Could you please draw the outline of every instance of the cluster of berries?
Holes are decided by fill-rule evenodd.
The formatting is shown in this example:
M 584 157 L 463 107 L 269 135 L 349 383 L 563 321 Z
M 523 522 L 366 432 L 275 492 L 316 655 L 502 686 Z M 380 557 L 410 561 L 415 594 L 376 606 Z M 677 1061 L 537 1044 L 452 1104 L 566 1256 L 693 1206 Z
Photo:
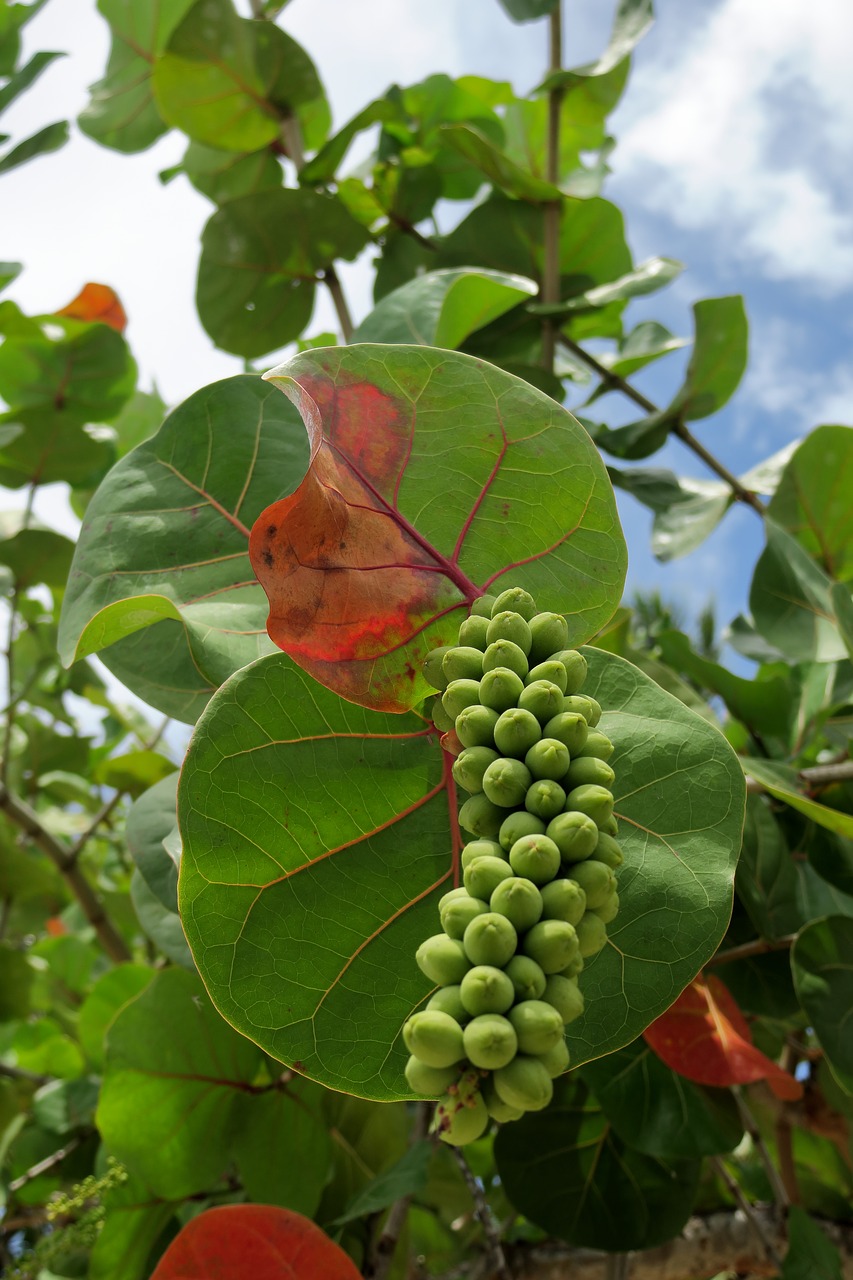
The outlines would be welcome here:
M 622 862 L 613 807 L 610 739 L 596 729 L 602 711 L 596 700 L 580 693 L 588 668 L 582 653 L 566 648 L 568 633 L 564 616 L 538 612 L 529 593 L 514 587 L 497 597 L 481 596 L 459 630 L 459 644 L 435 650 L 425 659 L 425 676 L 440 693 L 433 706 L 433 719 L 455 759 L 452 772 L 459 787 L 470 794 L 459 811 L 459 824 L 471 837 L 461 853 L 463 885 L 446 893 L 438 905 L 443 932 L 423 941 L 415 957 L 423 973 L 439 987 L 426 1006 L 408 1019 L 402 1031 L 410 1056 L 405 1075 L 414 1092 L 439 1099 L 434 1126 L 445 1141 L 458 1146 L 476 1140 L 492 1118 L 502 1123 L 549 1104 L 554 1081 L 570 1064 L 564 1028 L 584 1011 L 578 977 L 586 960 L 605 946 L 607 925 L 619 911 L 615 872 Z

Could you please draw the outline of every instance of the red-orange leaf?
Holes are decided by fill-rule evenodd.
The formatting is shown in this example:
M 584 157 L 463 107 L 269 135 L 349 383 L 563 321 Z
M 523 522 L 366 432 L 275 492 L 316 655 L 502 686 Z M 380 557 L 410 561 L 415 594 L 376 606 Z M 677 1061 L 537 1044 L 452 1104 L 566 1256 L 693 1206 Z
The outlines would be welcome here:
M 697 1083 L 723 1087 L 766 1079 L 768 1085 L 779 1098 L 794 1100 L 802 1095 L 802 1087 L 797 1080 L 753 1046 L 749 1026 L 733 998 L 721 981 L 712 975 L 707 978 L 700 976 L 690 983 L 671 1007 L 645 1030 L 644 1038 L 657 1055 L 675 1072 Z
M 360 1280 L 360 1274 L 349 1257 L 312 1222 L 300 1214 L 277 1207 L 261 1205 L 233 1205 L 212 1208 L 190 1221 L 175 1238 L 158 1263 L 150 1280 L 246 1280 L 250 1276 L 252 1280 Z
M 119 332 L 123 332 L 127 324 L 127 317 L 121 302 L 113 289 L 109 286 L 89 281 L 71 302 L 54 314 L 91 322 L 98 321 L 105 324 Z

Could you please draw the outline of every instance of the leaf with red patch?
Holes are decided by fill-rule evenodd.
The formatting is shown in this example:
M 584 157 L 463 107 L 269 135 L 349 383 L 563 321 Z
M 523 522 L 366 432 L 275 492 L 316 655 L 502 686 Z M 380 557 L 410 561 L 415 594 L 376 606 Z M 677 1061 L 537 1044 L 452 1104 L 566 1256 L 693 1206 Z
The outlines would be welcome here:
M 94 282 L 88 282 L 70 303 L 54 314 L 90 322 L 97 321 L 107 325 L 119 332 L 123 332 L 127 324 L 127 317 L 119 297 L 110 286 Z
M 682 993 L 672 1006 L 644 1032 L 645 1039 L 654 1052 L 675 1072 L 699 1084 L 723 1087 L 765 1079 L 771 1090 L 781 1099 L 794 1100 L 802 1096 L 802 1087 L 796 1079 L 755 1048 L 747 1022 L 731 995 L 719 979 L 712 975 L 695 979 Z
M 297 1213 L 273 1206 L 244 1204 L 213 1207 L 191 1220 L 172 1242 L 160 1260 L 151 1280 L 244 1280 L 249 1273 L 253 1280 L 360 1280 L 360 1273 L 346 1253 L 310 1220 Z
M 269 633 L 274 642 L 317 679 L 349 699 L 381 710 L 401 712 L 421 701 L 429 690 L 420 673 L 423 657 L 434 646 L 452 641 L 469 604 L 480 592 L 518 583 L 532 591 L 541 608 L 568 613 L 571 645 L 581 644 L 611 617 L 621 593 L 625 569 L 625 549 L 610 485 L 596 448 L 574 418 L 543 393 L 500 369 L 459 353 L 421 347 L 366 345 L 303 352 L 265 376 L 293 400 L 305 423 L 311 447 L 311 466 L 297 490 L 264 510 L 252 529 L 249 558 L 270 602 Z

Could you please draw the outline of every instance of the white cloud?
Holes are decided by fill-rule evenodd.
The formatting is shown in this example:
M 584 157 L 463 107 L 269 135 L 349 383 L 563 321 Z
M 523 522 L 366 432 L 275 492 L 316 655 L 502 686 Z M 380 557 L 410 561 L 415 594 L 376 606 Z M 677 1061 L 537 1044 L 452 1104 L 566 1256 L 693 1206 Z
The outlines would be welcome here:
M 720 0 L 702 24 L 681 22 L 664 30 L 670 43 L 649 63 L 640 58 L 623 121 L 617 168 L 630 181 L 632 197 L 690 229 L 708 229 L 720 236 L 726 252 L 751 261 L 772 278 L 810 280 L 821 290 L 832 294 L 853 286 L 853 223 L 848 213 L 851 203 L 849 141 L 853 125 L 853 97 L 850 92 L 849 52 L 853 44 L 853 6 L 842 0 Z

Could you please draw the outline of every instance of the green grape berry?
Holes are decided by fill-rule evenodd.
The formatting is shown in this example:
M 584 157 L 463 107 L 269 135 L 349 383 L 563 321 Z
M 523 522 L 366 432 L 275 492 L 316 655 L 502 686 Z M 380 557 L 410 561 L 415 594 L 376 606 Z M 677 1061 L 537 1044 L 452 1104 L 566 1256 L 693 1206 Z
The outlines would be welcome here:
M 477 857 L 495 857 L 507 860 L 506 852 L 497 841 L 486 839 L 479 839 L 468 842 L 464 847 L 461 856 L 461 863 L 463 870 Z M 463 894 L 467 895 L 467 890 L 463 889 Z
M 530 594 L 520 587 L 512 587 L 499 594 L 492 605 L 492 617 L 505 610 L 510 610 L 519 614 L 529 623 L 537 612 L 535 602 Z
M 442 670 L 449 683 L 459 679 L 470 679 L 479 681 L 483 672 L 483 652 L 476 648 L 468 646 L 456 646 L 449 649 L 442 659 Z
M 560 782 L 568 773 L 570 777 L 570 756 L 568 750 L 563 743 L 556 739 L 543 737 L 531 747 L 525 756 L 525 764 L 533 779 L 548 779 Z
M 539 965 L 529 957 L 524 955 L 514 955 L 505 966 L 505 972 L 512 982 L 515 990 L 516 1002 L 541 999 L 545 991 L 548 979 Z
M 547 976 L 558 973 L 566 968 L 579 950 L 578 934 L 573 926 L 562 920 L 550 919 L 540 921 L 530 929 L 524 938 L 522 948 L 524 953 L 537 962 Z M 480 922 L 488 917 L 480 916 L 468 927 L 466 934 Z
M 430 1066 L 413 1055 L 408 1060 L 404 1072 L 407 1082 L 414 1092 L 427 1097 L 438 1098 L 457 1080 L 460 1073 L 458 1067 L 452 1066 L 441 1068 Z
M 581 862 L 590 857 L 597 848 L 600 838 L 600 834 L 594 821 L 587 815 L 576 811 L 560 813 L 548 823 L 546 830 L 549 837 L 557 844 L 564 862 L 571 864 Z
M 590 730 L 582 747 L 572 754 L 575 756 L 594 757 L 607 761 L 613 753 L 614 745 L 609 738 L 598 730 Z
M 520 1119 L 524 1113 L 521 1108 L 510 1106 L 497 1093 L 492 1076 L 488 1076 L 482 1082 L 481 1091 L 490 1117 L 499 1123 L 504 1123 Z
M 584 959 L 579 949 L 577 953 L 564 970 L 561 970 L 559 976 L 570 978 L 577 978 L 584 968 Z
M 585 682 L 588 670 L 588 665 L 584 656 L 576 649 L 563 649 L 562 651 L 553 653 L 552 658 L 561 662 L 566 670 L 567 680 L 566 694 L 571 695 L 576 694 Z
M 515 1000 L 515 991 L 512 981 L 503 970 L 493 966 L 478 965 L 469 970 L 460 984 L 460 996 L 466 1011 L 475 1017 L 491 1013 L 502 1014 L 509 1010 Z
M 543 727 L 543 736 L 555 739 L 563 743 L 566 747 L 572 759 L 582 752 L 588 737 L 588 726 L 584 717 L 576 712 L 568 712 L 564 711 L 545 723 Z
M 586 908 L 586 893 L 575 880 L 559 878 L 543 886 L 540 892 L 543 906 L 542 916 L 546 919 L 562 920 L 573 926 L 577 925 L 583 916 Z
M 586 784 L 574 788 L 568 792 L 566 806 L 567 810 L 573 810 L 585 813 L 598 825 L 612 816 L 614 800 L 612 793 L 606 788 L 595 785 Z
M 618 822 L 613 814 L 611 817 L 601 822 L 599 830 L 615 839 L 618 835 Z
M 606 925 L 612 922 L 618 913 L 620 904 L 618 893 L 614 892 L 599 906 L 593 909 L 594 914 Z
M 483 778 L 489 766 L 501 759 L 497 752 L 487 746 L 471 746 L 464 749 L 455 759 L 452 766 L 452 775 L 457 784 L 470 794 L 480 794 L 483 790 Z
M 475 1141 L 485 1132 L 489 1121 L 489 1113 L 480 1092 L 476 1091 L 463 1096 L 459 1094 L 442 1099 L 437 1106 L 433 1128 L 443 1142 L 455 1146 L 463 1146 Z
M 485 673 L 480 684 L 480 700 L 483 705 L 499 713 L 516 706 L 519 697 L 524 687 L 521 677 L 515 672 L 506 667 L 497 667 Z
M 448 903 L 445 909 L 439 913 L 443 930 L 449 937 L 461 941 L 468 924 L 478 915 L 485 913 L 489 908 L 487 902 L 475 897 L 467 895 Z
M 503 755 L 521 759 L 541 737 L 541 730 L 538 720 L 530 711 L 514 707 L 504 711 L 499 717 L 494 729 L 494 739 L 497 748 Z
M 510 814 L 501 825 L 498 835 L 498 839 L 502 848 L 508 854 L 512 846 L 518 839 L 528 835 L 545 834 L 546 822 L 525 810 L 519 810 Z
M 536 717 L 540 724 L 544 724 L 564 710 L 564 696 L 559 686 L 546 680 L 538 680 L 525 687 L 518 700 L 519 707 L 530 712 Z
M 572 868 L 572 880 L 578 883 L 584 891 L 588 909 L 594 909 L 602 905 L 616 890 L 617 884 L 614 872 L 602 862 L 588 860 Z
M 502 858 L 488 856 L 475 858 L 464 868 L 463 875 L 464 885 L 470 895 L 488 902 L 493 892 L 503 880 L 512 877 L 513 871 L 508 861 Z
M 524 651 L 516 644 L 509 640 L 501 639 L 489 644 L 483 656 L 483 673 L 500 668 L 507 668 L 514 672 L 522 679 L 528 673 L 528 663 Z
M 524 932 L 539 920 L 542 915 L 543 907 L 542 897 L 536 885 L 530 880 L 518 875 L 514 875 L 502 881 L 493 891 L 489 904 L 489 909 L 506 917 L 518 932 Z
M 497 835 L 506 812 L 505 810 L 495 805 L 483 794 L 477 794 L 472 796 L 460 807 L 459 818 L 460 825 L 474 836 L 483 837 L 492 837 Z
M 441 988 L 433 994 L 425 1007 L 427 1011 L 440 1012 L 448 1015 L 462 1026 L 468 1021 L 470 1016 L 461 1001 L 461 984 L 454 984 Z
M 516 930 L 506 917 L 496 912 L 488 912 L 475 918 L 467 928 L 463 940 L 465 955 L 472 965 L 493 965 L 501 969 L 516 952 L 518 937 Z
M 443 910 L 446 904 L 458 898 L 467 896 L 467 891 L 462 885 L 446 892 L 439 900 L 438 908 L 440 913 Z
M 518 839 L 510 850 L 509 863 L 516 875 L 532 881 L 534 885 L 546 885 L 556 875 L 560 868 L 560 853 L 556 844 L 545 835 L 530 835 Z
M 442 696 L 442 706 L 445 711 L 454 721 L 466 707 L 479 704 L 480 698 L 479 682 L 474 679 L 464 678 L 451 681 L 447 686 Z
M 533 661 L 542 662 L 564 650 L 568 641 L 568 627 L 565 617 L 557 613 L 541 612 L 530 620 L 531 644 L 530 656 Z
M 456 733 L 464 747 L 481 747 L 492 748 L 494 744 L 494 729 L 498 719 L 498 713 L 488 707 L 478 704 L 465 707 L 456 719 L 454 725 Z
M 544 779 L 534 782 L 528 789 L 525 798 L 525 808 L 532 813 L 547 823 L 557 815 L 564 808 L 566 801 L 566 792 L 560 784 L 552 780 Z
M 563 1037 L 555 1046 L 544 1054 L 537 1055 L 539 1060 L 543 1064 L 552 1080 L 563 1074 L 568 1068 L 570 1064 L 570 1053 Z
M 565 669 L 561 663 L 549 660 L 538 663 L 529 670 L 524 682 L 527 685 L 543 680 L 556 685 L 565 693 L 566 675 Z
M 455 722 L 444 709 L 440 697 L 438 696 L 432 700 L 429 713 L 437 729 L 444 733 L 448 732 L 455 728 Z
M 505 610 L 494 615 L 488 626 L 487 640 L 489 644 L 504 640 L 510 641 L 519 647 L 526 657 L 530 650 L 531 644 L 531 632 L 527 621 L 519 614 L 513 611 Z
M 519 760 L 507 758 L 500 758 L 490 763 L 483 776 L 482 783 L 483 791 L 492 802 L 504 808 L 515 808 L 522 803 L 532 780 L 530 770 Z
M 516 1032 L 519 1050 L 524 1053 L 538 1056 L 547 1052 L 560 1042 L 564 1035 L 564 1024 L 558 1011 L 547 1002 L 536 1000 L 529 1000 L 516 1005 L 510 1010 L 507 1016 Z
M 488 594 L 484 594 L 473 601 L 470 608 L 470 615 L 475 616 L 482 617 L 488 620 L 491 618 L 492 609 L 495 603 L 495 596 Z
M 459 631 L 459 641 L 460 645 L 472 647 L 484 651 L 488 643 L 486 636 L 490 620 L 483 616 L 472 614 L 461 623 Z
M 485 1014 L 473 1018 L 466 1026 L 463 1033 L 465 1055 L 473 1065 L 482 1069 L 493 1070 L 504 1066 L 515 1057 L 518 1047 L 517 1036 L 513 1025 L 507 1018 L 497 1014 Z
M 577 926 L 577 937 L 579 951 L 582 957 L 586 959 L 598 954 L 604 946 L 607 940 L 606 925 L 594 912 L 588 911 Z
M 442 666 L 443 658 L 452 646 L 440 646 L 430 651 L 426 656 L 423 662 L 423 673 L 426 680 L 433 688 L 443 692 L 447 688 L 448 680 L 443 671 Z
M 599 834 L 593 857 L 594 861 L 600 861 L 614 870 L 618 869 L 624 862 L 624 857 L 621 847 L 615 839 L 603 829 Z
M 428 1066 L 439 1068 L 449 1067 L 462 1060 L 466 1055 L 462 1029 L 456 1021 L 447 1014 L 430 1010 L 414 1013 L 403 1026 L 403 1038 L 409 1052 Z
M 451 938 L 444 933 L 430 936 L 421 944 L 416 953 L 416 962 L 423 973 L 432 981 L 442 986 L 460 983 L 462 978 L 470 967 L 462 941 Z
M 566 1026 L 584 1012 L 584 999 L 577 982 L 577 978 L 570 978 L 561 973 L 548 976 L 543 994 L 542 999 L 554 1008 L 560 1016 Z
M 551 1101 L 553 1094 L 552 1081 L 545 1066 L 537 1058 L 524 1055 L 518 1055 L 504 1067 L 495 1071 L 493 1079 L 495 1089 L 501 1099 L 509 1105 L 527 1111 L 541 1111 Z
M 614 770 L 604 761 L 598 758 L 589 756 L 581 756 L 572 761 L 567 773 L 567 781 L 569 789 L 583 785 L 597 785 L 607 788 L 611 788 L 615 778 Z
M 564 708 L 565 712 L 575 712 L 583 715 L 591 729 L 597 725 L 602 712 L 600 705 L 596 700 L 586 695 L 577 694 L 565 696 Z

